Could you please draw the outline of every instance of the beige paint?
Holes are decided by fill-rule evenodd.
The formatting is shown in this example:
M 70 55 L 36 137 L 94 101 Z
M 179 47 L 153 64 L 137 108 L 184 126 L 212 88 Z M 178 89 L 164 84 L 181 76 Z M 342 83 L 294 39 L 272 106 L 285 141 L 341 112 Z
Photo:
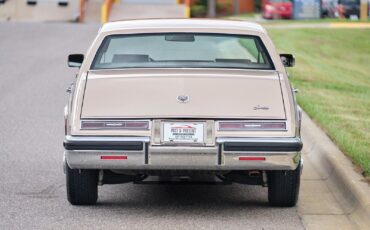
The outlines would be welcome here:
M 178 117 L 201 118 L 224 118 L 285 119 L 285 114 L 278 74 L 274 71 L 236 71 L 232 70 L 226 71 L 217 71 L 205 69 L 139 69 L 135 70 L 111 71 L 94 71 L 89 73 L 86 88 L 81 118 L 174 118 Z M 179 103 L 176 97 L 180 95 L 188 95 L 190 99 L 189 103 Z M 254 110 L 257 105 L 268 106 L 270 110 Z
M 233 119 L 239 118 L 246 119 L 286 119 L 288 123 L 288 130 L 284 132 L 223 132 L 215 131 L 215 136 L 256 136 L 287 137 L 296 135 L 297 119 L 296 106 L 289 81 L 279 56 L 272 42 L 264 29 L 257 24 L 238 21 L 214 20 L 162 19 L 158 20 L 139 20 L 108 23 L 101 28 L 95 40 L 87 53 L 85 60 L 80 69 L 70 109 L 70 135 L 125 135 L 150 136 L 150 131 L 94 131 L 80 130 L 80 124 L 81 118 L 171 118 L 182 117 L 195 118 L 210 118 L 216 120 L 224 118 Z M 105 36 L 115 34 L 152 33 L 158 32 L 193 32 L 254 35 L 260 37 L 269 52 L 276 69 L 275 71 L 222 69 L 189 69 L 185 68 L 173 69 L 140 69 L 118 70 L 90 70 L 89 68 L 96 52 Z M 190 102 L 186 104 L 176 103 L 176 97 L 181 94 L 190 95 Z M 271 110 L 253 110 L 256 105 L 268 106 Z

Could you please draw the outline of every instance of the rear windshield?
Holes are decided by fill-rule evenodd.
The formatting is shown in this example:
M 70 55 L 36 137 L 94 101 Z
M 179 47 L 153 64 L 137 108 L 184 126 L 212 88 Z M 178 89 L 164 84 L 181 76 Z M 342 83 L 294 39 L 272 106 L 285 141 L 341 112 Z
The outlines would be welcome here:
M 97 52 L 91 67 L 93 69 L 109 69 L 132 68 L 214 68 L 231 68 L 254 69 L 274 69 L 273 65 L 267 51 L 259 37 L 255 36 L 231 35 L 188 33 L 163 33 L 159 34 L 112 35 L 105 38 Z

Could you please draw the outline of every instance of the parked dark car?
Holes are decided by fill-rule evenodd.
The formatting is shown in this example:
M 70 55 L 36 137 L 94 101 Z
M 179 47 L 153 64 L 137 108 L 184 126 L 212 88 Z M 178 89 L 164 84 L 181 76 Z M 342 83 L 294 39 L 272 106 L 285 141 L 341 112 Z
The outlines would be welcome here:
M 352 16 L 357 16 L 358 19 L 360 16 L 360 0 L 339 0 L 339 4 L 343 7 L 343 14 L 345 18 L 349 18 Z

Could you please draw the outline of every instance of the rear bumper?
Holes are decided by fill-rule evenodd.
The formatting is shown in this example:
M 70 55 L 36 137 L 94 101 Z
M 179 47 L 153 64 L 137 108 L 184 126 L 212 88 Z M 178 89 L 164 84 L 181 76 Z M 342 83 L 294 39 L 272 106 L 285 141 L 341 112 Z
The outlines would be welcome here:
M 291 138 L 217 138 L 215 146 L 158 146 L 150 145 L 150 137 L 97 137 L 67 136 L 64 142 L 66 163 L 72 168 L 87 169 L 105 169 L 138 170 L 293 170 L 298 166 L 301 157 L 300 152 L 302 148 L 302 143 L 299 137 Z

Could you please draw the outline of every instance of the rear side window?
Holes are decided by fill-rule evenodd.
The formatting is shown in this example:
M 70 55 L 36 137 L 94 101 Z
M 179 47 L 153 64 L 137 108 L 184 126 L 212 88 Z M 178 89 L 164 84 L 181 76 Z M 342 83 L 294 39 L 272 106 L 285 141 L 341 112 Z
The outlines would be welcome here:
M 252 36 L 221 34 L 178 33 L 163 33 L 159 34 L 112 35 L 105 38 L 95 57 L 91 69 L 98 69 L 137 68 L 182 68 L 231 68 L 254 69 L 274 69 L 271 59 L 264 46 L 260 38 L 256 36 Z

